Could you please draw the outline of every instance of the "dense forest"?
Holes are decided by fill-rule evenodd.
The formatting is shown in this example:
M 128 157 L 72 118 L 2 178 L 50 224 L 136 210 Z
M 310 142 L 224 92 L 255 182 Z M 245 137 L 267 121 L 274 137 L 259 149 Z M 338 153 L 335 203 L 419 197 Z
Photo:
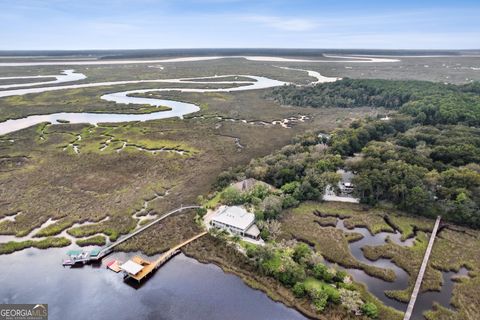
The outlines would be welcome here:
M 383 201 L 394 203 L 399 208 L 412 213 L 430 216 L 441 214 L 448 220 L 480 228 L 479 206 L 480 202 L 480 129 L 459 124 L 455 125 L 416 125 L 408 118 L 400 116 L 391 121 L 369 120 L 355 123 L 349 128 L 334 133 L 330 142 L 330 152 L 346 157 L 356 152 L 361 152 L 360 160 L 349 162 L 349 166 L 356 174 L 354 181 L 356 191 L 363 202 L 373 205 Z
M 480 83 L 471 83 L 460 86 L 422 81 L 357 80 L 345 79 L 340 81 L 312 86 L 300 87 L 293 85 L 284 86 L 273 89 L 269 97 L 282 104 L 287 105 L 318 108 L 331 107 L 349 108 L 354 107 L 379 107 L 396 110 L 414 117 L 416 121 L 425 124 L 456 124 L 460 122 L 470 125 L 478 126 L 480 122 Z
M 349 127 L 334 131 L 329 139 L 317 132 L 312 132 L 296 138 L 293 142 L 274 154 L 253 161 L 245 168 L 236 168 L 224 173 L 218 178 L 217 187 L 222 189 L 231 181 L 245 177 L 251 177 L 269 183 L 282 191 L 277 200 L 270 197 L 269 202 L 277 204 L 275 212 L 265 211 L 269 217 L 274 216 L 282 208 L 293 206 L 304 200 L 320 200 L 326 185 L 338 181 L 339 177 L 335 174 L 335 169 L 346 166 L 355 172 L 354 182 L 357 194 L 363 202 L 371 205 L 390 204 L 413 214 L 428 216 L 442 215 L 445 220 L 480 228 L 480 83 L 475 83 L 459 86 L 436 83 L 413 81 L 364 80 L 346 79 L 337 82 L 307 87 L 287 86 L 274 89 L 269 96 L 282 103 L 295 106 L 330 107 L 382 107 L 396 110 L 389 119 L 366 119 L 353 122 Z
M 330 305 L 341 305 L 351 312 L 375 319 L 378 315 L 377 307 L 369 301 L 360 299 L 360 294 L 343 272 L 326 266 L 304 242 L 278 240 L 281 228 L 277 218 L 284 209 L 297 206 L 307 200 L 322 201 L 327 186 L 338 186 L 341 177 L 336 171 L 342 167 L 353 171 L 356 196 L 365 204 L 387 208 L 395 207 L 412 214 L 430 217 L 442 215 L 445 220 L 480 228 L 480 127 L 480 86 L 476 84 L 457 86 L 414 81 L 358 80 L 346 80 L 309 87 L 286 86 L 272 90 L 270 96 L 289 105 L 324 107 L 383 107 L 390 110 L 388 118 L 369 118 L 355 121 L 345 128 L 340 128 L 329 134 L 317 130 L 295 137 L 291 143 L 274 153 L 251 161 L 248 165 L 231 169 L 219 175 L 215 187 L 218 192 L 211 193 L 206 206 L 211 208 L 220 203 L 231 205 L 244 205 L 255 214 L 261 238 L 268 241 L 266 246 L 248 246 L 246 252 L 260 273 L 276 279 L 297 297 L 308 299 L 316 311 L 321 312 Z M 260 182 L 247 191 L 241 191 L 230 183 L 252 177 Z

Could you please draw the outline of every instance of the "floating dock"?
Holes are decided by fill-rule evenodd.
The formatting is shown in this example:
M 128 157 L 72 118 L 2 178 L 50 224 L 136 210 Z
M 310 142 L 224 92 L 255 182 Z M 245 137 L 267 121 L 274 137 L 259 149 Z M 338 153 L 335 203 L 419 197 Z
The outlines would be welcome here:
M 122 263 L 121 261 L 113 259 L 113 260 L 107 262 L 105 267 L 117 273 L 121 271 L 120 266 Z
M 66 254 L 69 258 L 63 260 L 63 266 L 71 266 L 79 264 L 84 264 L 90 261 L 99 255 L 100 251 L 100 249 L 94 249 L 89 251 L 83 250 L 69 250 Z

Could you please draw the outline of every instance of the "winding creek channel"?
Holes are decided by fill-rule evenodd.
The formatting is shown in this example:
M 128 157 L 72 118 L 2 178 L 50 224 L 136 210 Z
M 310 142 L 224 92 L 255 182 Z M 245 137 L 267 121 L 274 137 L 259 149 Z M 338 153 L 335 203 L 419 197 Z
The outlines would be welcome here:
M 98 311 L 98 318 L 119 319 L 143 318 L 148 319 L 191 319 L 191 315 L 195 313 L 195 319 L 225 319 L 224 315 L 228 313 L 230 319 L 306 319 L 300 313 L 279 303 L 272 301 L 263 293 L 247 286 L 236 276 L 224 273 L 220 268 L 211 264 L 203 264 L 182 255 L 176 257 L 159 270 L 139 287 L 134 287 L 122 281 L 122 275 L 106 271 L 105 264 L 112 258 L 125 261 L 136 253 L 115 252 L 100 263 L 76 268 L 65 268 L 61 266 L 61 260 L 67 250 L 78 248 L 73 244 L 66 248 L 54 248 L 43 250 L 32 248 L 6 255 L 0 256 L 0 282 L 2 286 L 0 303 L 28 303 L 34 302 L 48 303 L 51 319 L 64 319 L 64 312 L 69 312 L 69 319 L 88 319 L 90 309 Z M 406 304 L 390 299 L 384 294 L 384 290 L 399 290 L 407 287 L 408 274 L 387 259 L 371 261 L 364 257 L 361 248 L 367 245 L 374 246 L 383 245 L 387 238 L 399 245 L 413 246 L 414 237 L 401 242 L 401 235 L 398 231 L 394 233 L 382 232 L 372 236 L 366 228 L 357 227 L 351 230 L 345 227 L 342 219 L 338 219 L 336 227 L 342 231 L 363 234 L 363 239 L 350 243 L 351 254 L 359 261 L 382 268 L 392 269 L 398 277 L 395 282 L 389 282 L 367 275 L 364 271 L 356 269 L 346 269 L 355 281 L 364 283 L 370 291 L 387 305 L 402 311 L 406 310 Z M 449 309 L 452 291 L 455 283 L 452 279 L 459 275 L 467 275 L 468 270 L 463 268 L 458 272 L 443 272 L 443 284 L 441 292 L 427 292 L 419 294 L 411 320 L 424 320 L 422 313 L 432 308 L 434 301 Z M 55 222 L 51 219 L 24 237 L 0 236 L 0 242 L 34 239 L 42 239 L 33 236 L 40 230 Z M 133 215 L 148 217 L 148 202 Z M 64 231 L 60 235 L 73 241 L 78 240 Z M 74 224 L 72 227 L 92 224 L 92 221 Z M 157 195 L 153 200 L 165 195 Z
M 0 77 L 0 80 L 8 80 L 27 79 L 50 78 L 55 78 L 55 80 L 39 82 L 31 82 L 19 84 L 14 84 L 0 85 L 0 89 L 5 89 L 23 87 L 29 87 L 38 85 L 55 84 L 66 82 L 79 81 L 87 78 L 83 73 L 77 73 L 73 70 L 65 70 L 59 75 L 47 75 L 29 76 L 7 77 Z
M 44 250 L 33 248 L 1 256 L 0 271 L 1 294 L 0 303 L 48 303 L 50 319 L 82 319 L 89 318 L 93 309 L 97 318 L 118 319 L 142 318 L 147 319 L 192 319 L 192 315 L 197 319 L 229 319 L 305 319 L 300 313 L 270 299 L 263 293 L 246 286 L 238 277 L 225 273 L 219 268 L 211 264 L 202 264 L 183 255 L 175 257 L 139 288 L 124 284 L 121 275 L 106 271 L 101 265 L 88 265 L 81 268 L 62 268 L 61 259 L 68 248 L 55 248 Z M 90 124 L 153 120 L 184 116 L 201 110 L 198 105 L 178 101 L 132 96 L 154 92 L 170 91 L 203 93 L 210 92 L 230 92 L 270 88 L 283 85 L 288 83 L 259 76 L 245 75 L 223 75 L 218 77 L 247 77 L 250 81 L 220 81 L 215 77 L 145 80 L 132 80 L 61 85 L 38 87 L 42 85 L 83 80 L 86 76 L 73 70 L 64 70 L 61 75 L 46 75 L 0 78 L 4 80 L 32 79 L 32 83 L 7 84 L 0 86 L 0 98 L 5 97 L 61 90 L 106 86 L 148 83 L 179 83 L 178 88 L 142 89 L 104 94 L 101 99 L 122 104 L 136 104 L 168 107 L 172 110 L 140 114 L 96 113 L 80 113 L 64 112 L 29 116 L 17 119 L 11 119 L 0 123 L 0 136 L 44 122 L 55 124 L 62 120 L 72 123 L 86 123 Z M 402 242 L 400 232 L 390 233 L 384 232 L 373 235 L 365 228 L 346 229 L 342 219 L 338 219 L 335 227 L 344 231 L 362 234 L 364 238 L 349 244 L 353 256 L 359 261 L 370 265 L 393 270 L 397 280 L 389 282 L 367 275 L 363 270 L 347 269 L 356 281 L 365 283 L 369 290 L 387 305 L 402 311 L 406 310 L 406 304 L 389 298 L 383 292 L 387 290 L 400 290 L 407 287 L 408 274 L 388 259 L 368 260 L 363 254 L 361 247 L 383 245 L 388 237 L 398 245 L 411 246 L 415 240 L 410 238 Z M 457 275 L 466 275 L 468 271 L 464 267 L 457 273 L 443 271 L 444 283 L 441 291 L 420 293 L 411 319 L 423 319 L 422 313 L 432 307 L 434 301 L 449 308 L 454 283 L 451 278 Z M 70 62 L 53 62 L 0 63 L 1 66 L 124 64 L 129 61 L 81 61 L 74 63 Z M 22 238 L 11 236 L 0 236 L 0 242 L 38 239 L 34 234 L 56 221 L 49 220 Z M 266 57 L 243 57 L 255 61 L 294 62 L 339 62 L 331 60 L 306 60 Z M 140 60 L 133 63 L 181 62 L 219 59 L 225 57 L 202 57 L 159 60 Z M 214 89 L 182 88 L 180 84 L 216 84 L 231 85 L 236 87 Z M 303 71 L 316 79 L 315 83 L 336 81 L 338 79 L 325 77 L 314 71 L 292 68 L 291 70 Z M 398 62 L 394 59 L 347 57 L 356 60 L 343 62 Z M 139 221 L 153 217 L 148 213 L 148 202 L 134 215 Z M 306 120 L 302 116 L 298 119 L 284 119 L 273 123 L 287 127 L 289 122 Z M 133 254 L 114 253 L 115 258 L 125 260 Z M 60 235 L 76 241 L 64 230 Z M 39 78 L 54 78 L 55 80 L 35 82 Z M 82 222 L 71 227 L 86 225 L 93 222 Z M 249 122 L 239 119 L 227 119 L 233 121 Z M 12 216 L 3 219 L 10 220 L 16 218 Z M 76 248 L 73 243 L 69 248 Z
M 0 123 L 0 135 L 5 134 L 29 127 L 44 122 L 49 122 L 55 124 L 62 120 L 72 123 L 87 123 L 95 125 L 99 123 L 112 123 L 136 121 L 144 121 L 176 117 L 183 118 L 184 115 L 196 112 L 200 110 L 198 105 L 178 101 L 150 98 L 138 97 L 130 96 L 136 94 L 143 94 L 151 92 L 160 92 L 171 91 L 205 93 L 210 92 L 230 92 L 261 89 L 269 88 L 283 85 L 288 83 L 258 76 L 239 75 L 242 77 L 248 77 L 253 81 L 208 81 L 207 79 L 215 80 L 216 77 L 210 77 L 175 79 L 119 81 L 45 87 L 37 88 L 17 89 L 0 91 L 0 98 L 4 97 L 51 91 L 126 84 L 151 82 L 164 83 L 223 84 L 242 85 L 238 87 L 211 89 L 181 88 L 143 89 L 126 91 L 107 94 L 101 96 L 101 99 L 122 104 L 138 104 L 143 105 L 147 104 L 155 107 L 166 106 L 172 110 L 155 112 L 144 114 L 95 113 L 82 112 L 78 113 L 64 112 L 40 115 L 33 115 L 17 119 L 10 119 Z M 203 79 L 200 81 L 195 79 Z M 221 77 L 228 77 L 229 75 Z
M 390 290 L 401 290 L 407 287 L 409 275 L 404 270 L 400 268 L 388 259 L 379 259 L 375 261 L 371 261 L 365 257 L 361 248 L 365 246 L 380 246 L 385 244 L 388 238 L 397 245 L 404 246 L 412 246 L 416 238 L 410 238 L 404 241 L 401 240 L 401 234 L 397 229 L 395 233 L 387 232 L 382 232 L 372 235 L 367 228 L 357 227 L 350 229 L 346 228 L 344 224 L 344 219 L 337 218 L 337 223 L 335 227 L 347 233 L 356 233 L 360 234 L 364 237 L 357 241 L 349 243 L 349 247 L 352 254 L 357 260 L 363 263 L 381 268 L 394 270 L 397 279 L 393 282 L 389 282 L 369 275 L 362 270 L 350 268 L 343 268 L 353 277 L 356 282 L 362 282 L 367 286 L 369 291 L 382 301 L 385 304 L 403 312 L 407 309 L 407 304 L 397 301 L 386 296 L 384 292 Z M 422 313 L 432 308 L 434 301 L 447 308 L 452 308 L 450 301 L 453 289 L 454 283 L 452 279 L 456 276 L 464 276 L 468 274 L 468 270 L 462 267 L 459 272 L 442 272 L 443 278 L 443 285 L 440 292 L 429 292 L 419 293 L 411 319 L 414 320 L 424 320 Z
M 105 94 L 101 98 L 108 101 L 125 104 L 146 104 L 157 107 L 162 106 L 171 107 L 169 111 L 154 112 L 147 114 L 75 113 L 64 112 L 29 116 L 17 119 L 10 119 L 0 123 L 0 135 L 23 129 L 44 122 L 55 124 L 59 123 L 58 120 L 65 120 L 71 123 L 89 123 L 95 125 L 102 122 L 115 123 L 133 121 L 143 121 L 183 116 L 201 110 L 197 105 L 171 100 L 166 100 L 150 98 L 132 97 L 133 94 L 143 94 L 149 92 L 171 91 L 190 92 L 228 92 L 261 89 L 284 85 L 289 83 L 258 76 L 244 75 L 223 75 L 218 77 L 228 77 L 235 76 L 249 78 L 253 81 L 207 81 L 216 77 L 207 77 L 176 79 L 131 80 L 75 84 L 58 86 L 34 87 L 43 85 L 77 81 L 86 79 L 85 75 L 71 69 L 63 71 L 60 75 L 17 76 L 0 77 L 0 80 L 31 79 L 48 78 L 56 78 L 49 81 L 0 85 L 0 91 L 0 98 L 5 97 L 53 91 L 105 86 L 147 83 L 181 83 L 242 85 L 238 87 L 214 89 L 177 88 L 151 89 L 142 89 Z M 337 56 L 324 55 L 324 59 L 320 60 L 262 56 L 213 56 L 173 58 L 150 60 L 86 60 L 11 62 L 0 62 L 0 67 L 44 66 L 53 65 L 65 65 L 69 66 L 80 65 L 141 64 L 205 61 L 218 59 L 241 58 L 252 61 L 271 62 L 320 63 L 387 63 L 398 62 L 398 59 L 373 57 Z M 316 78 L 313 84 L 338 80 L 338 78 L 321 76 L 318 72 L 308 70 L 280 67 L 287 70 L 305 71 L 310 76 Z

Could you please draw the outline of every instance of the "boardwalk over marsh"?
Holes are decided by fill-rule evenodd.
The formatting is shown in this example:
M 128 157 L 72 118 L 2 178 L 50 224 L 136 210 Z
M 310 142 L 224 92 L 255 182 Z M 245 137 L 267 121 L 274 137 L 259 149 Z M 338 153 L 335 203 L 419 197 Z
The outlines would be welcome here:
M 429 257 L 431 253 L 440 222 L 442 217 L 438 216 L 435 223 L 427 248 L 425 252 L 424 258 L 421 265 L 414 288 L 412 293 L 411 298 L 404 316 L 403 320 L 410 320 L 415 304 L 423 279 L 426 268 L 428 264 Z

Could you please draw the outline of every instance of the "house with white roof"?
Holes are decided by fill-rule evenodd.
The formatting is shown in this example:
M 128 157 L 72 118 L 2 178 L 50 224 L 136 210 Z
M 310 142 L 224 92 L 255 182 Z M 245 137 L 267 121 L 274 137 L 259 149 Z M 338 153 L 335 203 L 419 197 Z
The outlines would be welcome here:
M 210 221 L 210 225 L 218 228 L 226 230 L 234 234 L 253 239 L 258 240 L 260 235 L 260 232 L 258 228 L 255 224 L 255 215 L 244 208 L 239 206 L 221 206 L 213 215 Z

